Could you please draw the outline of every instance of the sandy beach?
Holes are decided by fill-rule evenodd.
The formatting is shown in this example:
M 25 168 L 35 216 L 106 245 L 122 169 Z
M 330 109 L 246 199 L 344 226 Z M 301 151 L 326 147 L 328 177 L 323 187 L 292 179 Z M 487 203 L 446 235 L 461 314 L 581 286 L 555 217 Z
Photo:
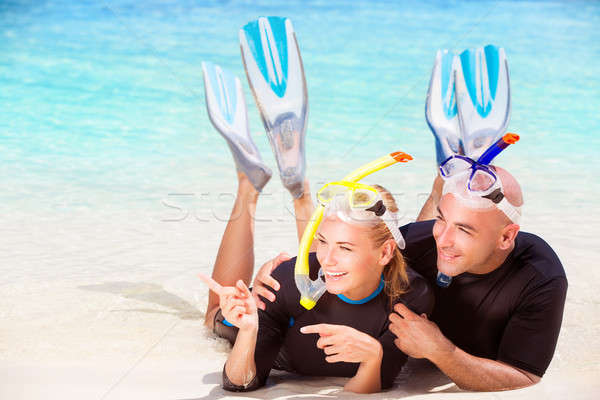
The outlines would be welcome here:
M 161 211 L 153 215 L 131 214 L 106 219 L 82 215 L 78 218 L 37 220 L 35 231 L 22 228 L 31 225 L 27 219 L 7 221 L 3 225 L 10 238 L 10 252 L 3 255 L 3 262 L 11 262 L 15 272 L 0 287 L 3 302 L 0 335 L 0 399 L 83 398 L 108 399 L 203 399 L 232 397 L 280 399 L 299 398 L 365 398 L 342 392 L 344 378 L 318 379 L 276 374 L 264 390 L 235 396 L 220 389 L 221 371 L 229 349 L 228 344 L 203 328 L 203 314 L 206 303 L 206 290 L 196 276 L 198 272 L 209 273 L 218 241 L 200 239 L 220 236 L 224 223 L 201 224 L 195 220 L 165 221 Z M 600 324 L 597 312 L 600 296 L 594 288 L 599 272 L 587 267 L 593 257 L 592 238 L 584 242 L 571 241 L 556 232 L 548 232 L 547 239 L 561 256 L 569 278 L 569 289 L 561 334 L 552 364 L 540 384 L 521 390 L 486 394 L 462 392 L 432 365 L 420 360 L 411 360 L 398 378 L 394 389 L 367 398 L 497 398 L 594 399 L 600 392 L 600 346 L 596 337 Z M 272 240 L 257 240 L 257 263 L 277 253 L 277 249 L 294 252 L 295 239 L 291 219 L 281 223 L 257 222 L 257 234 Z M 267 216 L 273 207 L 266 201 L 257 216 Z M 536 227 L 545 233 L 544 223 Z

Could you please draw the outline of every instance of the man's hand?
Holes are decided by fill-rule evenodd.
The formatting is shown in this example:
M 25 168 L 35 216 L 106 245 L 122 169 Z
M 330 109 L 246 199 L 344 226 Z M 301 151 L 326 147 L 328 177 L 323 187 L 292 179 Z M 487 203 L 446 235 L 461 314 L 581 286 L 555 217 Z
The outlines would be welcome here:
M 260 295 L 271 302 L 275 302 L 276 296 L 266 286 L 270 287 L 277 292 L 280 288 L 280 284 L 270 275 L 281 263 L 290 259 L 291 257 L 286 253 L 280 253 L 278 256 L 262 265 L 255 276 L 253 285 L 252 286 L 252 293 L 258 308 L 265 310 L 265 304 L 258 296 Z
M 383 355 L 382 347 L 379 341 L 367 334 L 350 327 L 344 325 L 322 324 L 316 324 L 303 327 L 299 330 L 305 334 L 317 333 L 320 337 L 317 342 L 317 347 L 323 350 L 326 355 L 325 360 L 330 363 L 341 362 L 350 362 L 354 363 L 371 362 L 376 362 L 380 363 Z
M 441 354 L 452 352 L 455 347 L 441 332 L 438 327 L 434 322 L 428 320 L 426 314 L 418 315 L 409 310 L 404 304 L 399 303 L 394 306 L 395 313 L 390 314 L 389 319 L 391 322 L 389 330 L 398 337 L 394 342 L 399 349 L 409 356 L 415 358 L 426 358 L 432 361 Z
M 509 390 L 529 386 L 539 381 L 540 377 L 503 362 L 474 356 L 469 354 L 457 347 L 444 336 L 435 323 L 428 320 L 425 314 L 420 316 L 412 312 L 402 304 L 396 304 L 394 309 L 398 314 L 392 313 L 389 318 L 391 322 L 389 330 L 398 337 L 394 342 L 398 348 L 408 355 L 414 358 L 428 358 L 459 387 L 466 390 L 487 391 Z
M 226 320 L 241 330 L 249 331 L 258 329 L 258 315 L 255 300 L 247 287 L 242 280 L 238 280 L 235 287 L 226 287 L 222 286 L 211 278 L 199 273 L 199 277 L 208 285 L 209 289 L 219 295 L 221 311 Z

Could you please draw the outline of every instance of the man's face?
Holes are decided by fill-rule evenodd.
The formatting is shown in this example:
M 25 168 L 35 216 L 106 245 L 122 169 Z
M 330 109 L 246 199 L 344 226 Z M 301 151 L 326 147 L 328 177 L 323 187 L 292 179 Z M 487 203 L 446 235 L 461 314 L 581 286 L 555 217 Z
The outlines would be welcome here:
M 494 208 L 486 209 L 476 209 L 468 208 L 451 194 L 447 194 L 442 197 L 437 210 L 436 221 L 433 228 L 433 235 L 436 241 L 437 253 L 437 266 L 439 271 L 448 276 L 456 276 L 464 272 L 480 273 L 485 269 L 498 245 L 503 226 L 498 216 L 498 210 Z

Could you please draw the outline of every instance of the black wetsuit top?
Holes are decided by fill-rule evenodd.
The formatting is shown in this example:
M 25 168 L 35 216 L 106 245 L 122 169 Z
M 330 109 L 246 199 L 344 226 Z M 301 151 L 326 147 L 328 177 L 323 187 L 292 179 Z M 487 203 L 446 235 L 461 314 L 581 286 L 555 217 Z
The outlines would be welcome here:
M 280 290 L 276 292 L 276 301 L 272 303 L 264 299 L 266 311 L 259 310 L 259 327 L 255 355 L 257 371 L 255 379 L 245 387 L 232 384 L 223 369 L 223 386 L 225 390 L 238 391 L 253 390 L 263 386 L 272 368 L 281 369 L 304 375 L 352 377 L 356 374 L 359 364 L 346 362 L 330 363 L 326 362 L 323 350 L 316 347 L 316 343 L 319 338 L 319 334 L 304 334 L 299 331 L 301 327 L 321 323 L 345 325 L 366 333 L 379 340 L 383 349 L 383 358 L 381 368 L 381 385 L 383 389 L 390 387 L 407 358 L 393 343 L 396 337 L 388 329 L 389 322 L 388 317 L 391 311 L 389 299 L 383 288 L 383 281 L 375 292 L 364 299 L 352 302 L 346 298 L 325 292 L 313 309 L 307 310 L 299 304 L 300 294 L 296 287 L 294 277 L 295 258 L 281 264 L 274 270 L 272 275 L 281 285 Z M 411 270 L 407 269 L 409 277 L 409 290 L 397 301 L 404 303 L 415 312 L 430 314 L 433 307 L 433 292 L 423 277 Z M 215 322 L 215 332 L 233 341 L 238 328 L 227 328 L 222 322 L 222 317 L 219 312 Z M 315 280 L 320 266 L 314 253 L 310 253 L 309 261 L 311 278 Z
M 441 288 L 435 284 L 437 272 L 437 249 L 432 233 L 434 220 L 409 224 L 400 228 L 406 242 L 406 248 L 403 253 L 408 264 L 427 279 L 435 289 L 436 300 L 432 320 L 436 322 L 444 335 L 460 348 L 472 355 L 504 362 L 540 376 L 544 374 L 553 356 L 561 324 L 567 288 L 567 279 L 563 268 L 557 256 L 548 244 L 540 238 L 530 233 L 519 232 L 515 240 L 515 248 L 499 268 L 487 274 L 464 273 L 453 278 L 449 287 Z

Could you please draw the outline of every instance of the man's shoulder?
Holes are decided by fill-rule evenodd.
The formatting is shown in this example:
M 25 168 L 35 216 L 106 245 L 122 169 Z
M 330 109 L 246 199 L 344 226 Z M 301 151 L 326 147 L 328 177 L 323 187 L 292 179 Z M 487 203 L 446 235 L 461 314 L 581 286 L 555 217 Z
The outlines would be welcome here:
M 402 250 L 402 254 L 409 265 L 411 267 L 428 279 L 433 278 L 429 275 L 434 274 L 436 267 L 436 263 L 437 257 L 436 246 L 432 231 L 435 220 L 423 221 L 410 223 L 399 228 L 406 242 L 406 247 Z
M 526 232 L 519 232 L 515 242 L 514 257 L 514 263 L 518 264 L 521 268 L 526 267 L 531 268 L 534 273 L 542 280 L 562 279 L 566 279 L 566 275 L 562 264 L 558 256 L 549 244 L 542 238 L 534 234 Z
M 436 220 L 430 220 L 426 221 L 422 221 L 410 223 L 399 228 L 406 242 L 406 246 L 403 254 L 407 255 L 413 253 L 420 254 L 435 247 L 435 241 L 433 235 L 433 226 Z
M 411 222 L 400 227 L 401 232 L 405 238 L 410 238 L 416 241 L 420 239 L 427 239 L 432 238 L 432 231 L 435 220 L 428 220 L 424 221 Z
M 433 311 L 435 300 L 434 293 L 432 287 L 425 278 L 413 269 L 407 266 L 406 271 L 408 279 L 408 287 L 406 292 L 402 295 L 398 301 L 401 302 L 411 309 L 415 313 L 420 314 L 424 313 L 430 316 Z

